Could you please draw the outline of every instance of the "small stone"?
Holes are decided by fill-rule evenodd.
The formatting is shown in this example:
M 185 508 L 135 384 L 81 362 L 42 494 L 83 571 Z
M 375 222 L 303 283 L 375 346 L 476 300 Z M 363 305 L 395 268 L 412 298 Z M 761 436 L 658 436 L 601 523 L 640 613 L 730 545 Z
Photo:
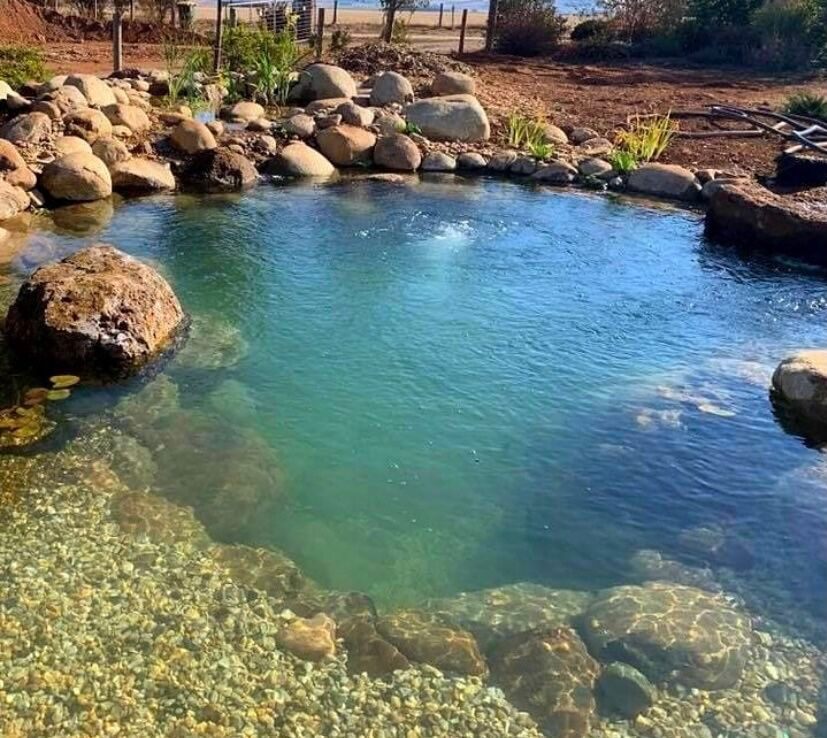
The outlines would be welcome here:
M 632 719 L 649 708 L 654 704 L 657 694 L 656 689 L 643 674 L 630 665 L 619 662 L 613 662 L 604 669 L 598 681 L 597 686 L 600 695 L 607 707 L 625 717 Z
M 327 615 L 321 613 L 309 619 L 297 618 L 278 633 L 278 642 L 281 647 L 298 658 L 307 661 L 317 662 L 331 657 L 335 654 L 336 646 L 335 638 L 336 628 L 335 622 Z

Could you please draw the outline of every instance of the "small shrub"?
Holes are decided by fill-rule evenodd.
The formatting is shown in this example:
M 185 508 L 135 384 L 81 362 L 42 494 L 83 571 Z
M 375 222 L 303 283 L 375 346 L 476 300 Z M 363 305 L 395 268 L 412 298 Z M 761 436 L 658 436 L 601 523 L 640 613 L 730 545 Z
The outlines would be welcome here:
M 587 19 L 577 24 L 572 30 L 570 34 L 571 40 L 576 42 L 591 41 L 595 39 L 610 40 L 615 36 L 612 24 L 608 20 L 600 19 Z
M 163 43 L 163 53 L 166 70 L 169 75 L 169 89 L 167 100 L 170 105 L 176 104 L 182 97 L 186 97 L 197 105 L 198 95 L 195 80 L 197 73 L 207 73 L 210 68 L 210 54 L 207 48 L 201 47 L 190 50 L 171 41 Z
M 495 46 L 498 52 L 520 56 L 537 56 L 550 53 L 558 47 L 565 31 L 566 25 L 565 18 L 558 14 L 554 6 L 553 0 L 504 0 L 500 3 Z
M 397 45 L 405 45 L 409 43 L 409 33 L 408 24 L 404 19 L 396 18 L 393 23 L 391 34 L 391 43 Z
M 665 152 L 675 133 L 675 126 L 669 114 L 662 116 L 655 116 L 649 117 L 635 116 L 631 121 L 627 130 L 621 131 L 617 134 L 615 143 L 618 150 L 627 154 L 637 164 L 655 161 Z
M 791 95 L 784 104 L 782 111 L 787 114 L 827 120 L 827 97 L 814 93 L 802 92 Z
M 683 20 L 687 14 L 687 0 L 599 0 L 599 4 L 609 17 L 615 29 L 618 39 L 634 43 L 660 34 L 672 32 Z
M 615 148 L 607 159 L 615 171 L 621 174 L 627 174 L 637 168 L 638 163 L 632 154 L 625 150 Z
M 331 35 L 331 42 L 330 46 L 333 51 L 341 51 L 350 45 L 352 38 L 348 28 L 336 28 Z
M 760 65 L 777 69 L 788 69 L 808 65 L 814 61 L 824 43 L 824 28 L 822 16 L 823 11 L 814 0 L 769 0 L 754 12 L 750 23 L 754 41 L 750 55 L 752 61 Z
M 406 121 L 404 125 L 403 132 L 408 135 L 414 134 L 417 135 L 421 135 L 422 132 L 420 127 L 416 124 L 409 121 Z
M 29 81 L 39 81 L 44 78 L 46 72 L 43 57 L 39 50 L 23 46 L 1 46 L 0 51 L 0 79 L 8 83 L 11 87 L 16 89 Z

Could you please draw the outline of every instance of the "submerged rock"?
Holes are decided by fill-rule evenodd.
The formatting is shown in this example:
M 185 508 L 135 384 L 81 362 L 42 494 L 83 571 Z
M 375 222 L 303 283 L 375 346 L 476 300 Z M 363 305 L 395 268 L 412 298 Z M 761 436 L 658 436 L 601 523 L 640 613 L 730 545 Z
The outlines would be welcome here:
M 686 529 L 679 534 L 678 539 L 679 544 L 686 554 L 701 561 L 718 566 L 723 566 L 738 570 L 745 570 L 750 568 L 754 565 L 755 559 L 754 554 L 747 544 L 727 531 L 721 525 L 714 524 L 698 526 Z
M 471 632 L 476 638 L 483 650 L 487 651 L 499 641 L 519 634 L 538 629 L 546 629 L 569 624 L 586 609 L 594 597 L 592 593 L 570 590 L 556 590 L 537 584 L 526 582 L 473 592 L 462 593 L 454 597 L 426 601 L 425 608 L 447 622 L 451 622 Z
M 221 318 L 201 315 L 194 315 L 187 342 L 175 357 L 175 363 L 181 366 L 213 370 L 230 368 L 238 364 L 248 354 L 249 346 L 239 327 Z
M 384 676 L 399 670 L 409 668 L 410 662 L 393 644 L 379 634 L 373 617 L 365 614 L 347 619 L 340 623 L 339 634 L 343 639 L 347 654 L 348 671 L 353 674 L 365 673 L 372 678 Z
M 599 679 L 597 687 L 603 704 L 611 711 L 618 713 L 627 718 L 633 718 L 653 705 L 656 700 L 657 692 L 655 688 L 643 674 L 630 665 L 620 662 L 613 662 L 604 669 Z
M 488 670 L 475 639 L 471 633 L 445 624 L 437 618 L 425 612 L 410 610 L 400 610 L 381 617 L 377 622 L 377 631 L 410 660 L 432 665 L 442 670 L 463 675 L 486 675 Z
M 198 547 L 206 547 L 210 542 L 203 525 L 196 519 L 191 508 L 176 505 L 156 495 L 147 492 L 127 491 L 114 497 L 111 504 L 112 517 L 127 534 L 135 536 L 145 536 L 153 541 L 171 544 L 185 542 Z
M 660 552 L 648 549 L 640 549 L 630 558 L 631 571 L 642 580 L 660 580 L 699 588 L 711 592 L 720 592 L 722 588 L 715 578 L 710 569 L 691 566 L 685 564 L 663 556 Z
M 9 346 L 39 365 L 83 376 L 117 377 L 132 373 L 156 357 L 167 348 L 184 322 L 184 313 L 177 298 L 167 282 L 150 267 L 108 245 L 99 244 L 80 250 L 62 261 L 41 267 L 24 283 L 6 318 L 5 331 Z
M 254 548 L 242 545 L 215 544 L 209 549 L 210 557 L 227 569 L 232 579 L 248 587 L 260 590 L 278 600 L 283 601 L 301 591 L 306 583 L 297 565 L 286 555 L 273 549 Z
M 593 687 L 599 672 L 599 665 L 589 654 L 584 644 L 571 628 L 561 627 L 518 635 L 502 643 L 495 652 L 491 661 L 493 679 L 503 690 L 511 702 L 531 715 L 549 735 L 559 738 L 587 738 L 596 706 L 593 694 Z
M 336 624 L 331 618 L 324 614 L 319 614 L 310 619 L 298 618 L 292 621 L 278 632 L 277 640 L 280 647 L 302 660 L 316 662 L 333 657 L 336 651 Z
M 600 659 L 618 660 L 631 664 L 655 681 L 667 680 L 702 689 L 721 689 L 731 687 L 738 682 L 745 665 L 752 631 L 750 619 L 730 606 L 722 597 L 692 587 L 662 582 L 652 582 L 637 586 L 623 586 L 603 591 L 582 616 L 583 635 L 591 651 Z

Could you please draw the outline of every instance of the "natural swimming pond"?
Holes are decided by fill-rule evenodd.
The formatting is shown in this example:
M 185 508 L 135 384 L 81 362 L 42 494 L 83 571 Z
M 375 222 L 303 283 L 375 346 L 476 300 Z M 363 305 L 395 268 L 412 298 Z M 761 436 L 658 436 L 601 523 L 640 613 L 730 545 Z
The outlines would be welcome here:
M 769 630 L 795 643 L 819 644 L 827 618 L 827 469 L 819 452 L 796 435 L 769 400 L 769 379 L 776 362 L 795 349 L 824 343 L 826 307 L 824 274 L 791 264 L 744 257 L 705 241 L 700 215 L 583 194 L 557 194 L 494 181 L 450 179 L 405 186 L 359 181 L 323 187 L 261 187 L 240 197 L 147 199 L 126 202 L 105 218 L 50 224 L 4 268 L 7 294 L 35 266 L 99 240 L 156 264 L 173 286 L 193 320 L 188 343 L 156 374 L 116 387 L 84 387 L 50 410 L 59 428 L 39 451 L 52 455 L 78 434 L 110 432 L 119 442 L 107 462 L 128 485 L 192 507 L 214 540 L 280 550 L 324 588 L 368 593 L 382 612 L 464 592 L 528 582 L 556 589 L 589 591 L 659 578 L 726 593 Z M 773 710 L 760 688 L 807 673 L 799 707 L 781 706 L 767 718 L 737 711 L 725 726 L 768 724 L 782 730 L 743 735 L 811 735 L 819 689 L 810 677 L 820 653 L 801 644 L 801 653 L 784 654 L 775 679 L 749 687 Z

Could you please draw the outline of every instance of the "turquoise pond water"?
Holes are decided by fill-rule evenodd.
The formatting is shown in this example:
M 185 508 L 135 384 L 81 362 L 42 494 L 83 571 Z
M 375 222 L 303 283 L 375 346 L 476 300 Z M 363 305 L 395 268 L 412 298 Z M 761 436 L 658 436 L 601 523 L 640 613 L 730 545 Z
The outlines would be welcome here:
M 240 197 L 137 199 L 83 220 L 61 217 L 28 244 L 5 271 L 14 284 L 38 264 L 102 239 L 159 266 L 194 319 L 190 342 L 157 376 L 106 389 L 83 388 L 61 407 L 59 443 L 93 418 L 103 417 L 138 441 L 120 462 L 123 475 L 140 483 L 143 467 L 152 466 L 151 488 L 195 508 L 217 539 L 281 548 L 326 586 L 366 591 L 382 603 L 409 603 L 434 595 L 528 580 L 560 587 L 595 588 L 635 579 L 635 552 L 651 548 L 679 561 L 698 563 L 698 548 L 687 547 L 681 533 L 701 525 L 723 531 L 735 552 L 699 562 L 753 572 L 801 610 L 823 618 L 827 529 L 827 468 L 820 453 L 773 410 L 767 386 L 774 366 L 788 351 L 826 342 L 825 274 L 798 266 L 749 257 L 705 241 L 699 213 L 643 206 L 595 195 L 558 193 L 499 182 L 447 179 L 406 187 L 364 181 L 324 187 L 260 187 Z

